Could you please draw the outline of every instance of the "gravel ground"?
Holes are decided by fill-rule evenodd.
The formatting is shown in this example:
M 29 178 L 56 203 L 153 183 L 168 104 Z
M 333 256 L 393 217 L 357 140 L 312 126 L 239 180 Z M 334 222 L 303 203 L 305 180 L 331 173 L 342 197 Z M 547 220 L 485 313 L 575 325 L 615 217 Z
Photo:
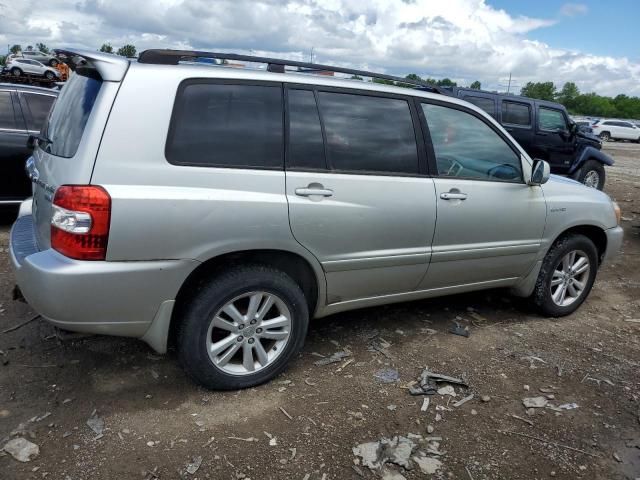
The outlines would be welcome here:
M 178 367 L 174 355 L 160 356 L 140 341 L 109 337 L 59 338 L 48 324 L 38 321 L 0 336 L 0 436 L 3 446 L 16 430 L 39 447 L 39 455 L 24 464 L 0 453 L 0 479 L 188 478 L 193 479 L 340 479 L 377 478 L 351 451 L 360 443 L 413 434 L 412 441 L 442 463 L 435 475 L 424 474 L 416 464 L 410 471 L 393 465 L 390 469 L 407 478 L 504 479 L 637 479 L 640 475 L 640 323 L 629 321 L 640 318 L 640 145 L 612 143 L 605 147 L 616 159 L 616 165 L 609 169 L 606 189 L 621 205 L 626 233 L 622 256 L 601 270 L 588 301 L 574 314 L 561 320 L 538 317 L 504 291 L 497 290 L 350 312 L 314 321 L 304 350 L 285 373 L 267 385 L 238 392 L 210 392 L 193 385 Z M 11 300 L 13 280 L 7 253 L 10 217 L 7 213 L 0 229 L 0 331 L 19 324 L 35 314 L 28 306 Z M 426 411 L 421 411 L 423 398 L 411 396 L 406 387 L 427 366 L 437 372 L 465 378 L 469 388 L 456 387 L 455 396 L 433 395 Z M 527 412 L 522 398 L 544 396 L 550 405 L 578 404 L 572 409 L 535 408 Z M 314 364 L 323 356 L 347 349 L 352 355 L 325 367 Z M 469 339 L 447 333 L 455 318 L 470 329 Z M 399 372 L 399 382 L 383 384 L 375 375 L 386 368 Z M 100 419 L 105 423 L 100 436 L 85 423 L 95 410 L 93 427 L 100 432 Z M 475 397 L 457 408 L 452 404 L 472 393 Z M 437 437 L 427 445 L 414 435 Z

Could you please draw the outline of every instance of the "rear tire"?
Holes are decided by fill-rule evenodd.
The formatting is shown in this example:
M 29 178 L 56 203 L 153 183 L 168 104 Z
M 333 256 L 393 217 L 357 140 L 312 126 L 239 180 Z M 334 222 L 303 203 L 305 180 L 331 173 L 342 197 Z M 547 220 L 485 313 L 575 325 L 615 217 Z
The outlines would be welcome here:
M 602 132 L 599 136 L 602 141 L 606 142 L 611 141 L 611 137 L 609 132 Z
M 60 62 L 56 59 L 51 59 L 48 64 L 50 66 L 55 68 L 58 64 Z
M 307 330 L 309 318 L 307 302 L 299 285 L 290 277 L 282 271 L 264 265 L 249 265 L 231 269 L 201 284 L 186 307 L 178 331 L 176 343 L 179 361 L 189 376 L 207 389 L 232 390 L 255 386 L 272 379 L 284 370 L 292 357 L 302 348 Z M 285 321 L 288 316 L 290 322 L 285 326 L 268 326 Z M 251 306 L 257 296 L 253 310 Z
M 576 180 L 585 185 L 599 190 L 603 190 L 606 177 L 604 166 L 599 162 L 595 160 L 587 160 L 580 169 L 580 171 L 576 178 Z
M 54 73 L 50 71 L 46 71 L 45 74 L 45 78 L 47 78 L 49 80 L 53 80 L 55 78 L 55 74 Z
M 10 71 L 10 72 L 13 76 L 18 77 L 22 75 L 23 73 L 21 69 L 17 67 L 13 67 Z
M 587 297 L 594 283 L 598 267 L 598 253 L 594 244 L 588 237 L 578 234 L 570 234 L 558 239 L 547 253 L 540 270 L 534 291 L 530 299 L 536 309 L 546 316 L 559 317 L 571 314 L 582 304 Z M 587 270 L 580 271 L 586 264 Z M 559 289 L 565 289 L 564 296 Z M 572 260 L 571 254 L 575 254 Z

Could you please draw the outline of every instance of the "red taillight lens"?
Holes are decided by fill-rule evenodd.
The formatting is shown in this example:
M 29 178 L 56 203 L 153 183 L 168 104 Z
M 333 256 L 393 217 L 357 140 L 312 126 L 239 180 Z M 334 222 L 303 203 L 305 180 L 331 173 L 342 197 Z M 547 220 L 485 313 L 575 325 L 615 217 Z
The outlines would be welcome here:
M 53 210 L 51 222 L 51 247 L 67 257 L 83 260 L 105 260 L 110 223 L 111 197 L 101 186 L 90 186 L 63 185 L 56 190 L 52 206 Z

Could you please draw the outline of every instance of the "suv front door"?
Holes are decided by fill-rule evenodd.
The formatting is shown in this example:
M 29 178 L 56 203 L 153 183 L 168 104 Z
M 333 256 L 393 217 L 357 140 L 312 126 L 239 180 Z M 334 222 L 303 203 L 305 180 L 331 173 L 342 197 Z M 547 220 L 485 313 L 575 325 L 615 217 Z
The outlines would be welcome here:
M 532 149 L 533 156 L 547 161 L 550 163 L 552 171 L 560 173 L 567 170 L 571 167 L 575 153 L 575 137 L 574 133 L 570 132 L 568 120 L 562 110 L 544 106 L 537 105 L 537 117 L 534 145 Z
M 422 120 L 429 137 L 430 170 L 434 172 L 437 206 L 437 221 L 432 247 L 432 258 L 427 274 L 420 285 L 421 289 L 449 289 L 453 292 L 480 286 L 493 287 L 510 285 L 530 271 L 540 248 L 546 217 L 546 205 L 541 187 L 530 187 L 523 181 L 523 167 L 520 153 L 497 128 L 475 112 L 460 106 L 432 101 L 421 103 Z
M 433 180 L 425 175 L 426 169 L 424 146 L 413 102 L 407 97 L 339 89 L 310 89 L 303 86 L 287 86 L 287 112 L 286 187 L 291 229 L 295 238 L 319 260 L 326 272 L 328 304 L 388 294 L 414 291 L 427 270 L 436 217 Z

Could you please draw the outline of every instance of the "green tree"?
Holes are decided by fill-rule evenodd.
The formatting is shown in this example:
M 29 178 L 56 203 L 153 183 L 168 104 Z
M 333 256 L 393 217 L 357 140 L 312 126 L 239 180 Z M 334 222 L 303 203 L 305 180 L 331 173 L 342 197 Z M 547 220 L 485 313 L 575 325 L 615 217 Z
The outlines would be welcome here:
M 136 47 L 130 44 L 126 44 L 118 49 L 117 51 L 117 55 L 123 56 L 129 58 L 135 57 L 136 55 Z
M 36 43 L 36 50 L 37 50 L 43 53 L 48 54 L 50 53 L 50 49 L 44 43 L 40 42 Z
M 109 53 L 114 53 L 112 45 L 109 43 L 103 43 L 99 50 L 100 52 Z
M 12 54 L 16 55 L 17 53 L 22 51 L 22 49 L 21 45 L 17 44 L 14 44 L 10 49 L 11 54 Z
M 556 88 L 553 82 L 528 82 L 521 90 L 520 94 L 527 97 L 537 99 L 545 100 L 554 101 L 556 96 Z
M 4 55 L 0 55 L 0 65 L 5 65 L 6 60 L 6 56 Z
M 470 85 L 471 90 L 472 89 L 475 89 L 480 90 L 481 88 L 481 82 L 477 80 Z
M 559 103 L 563 104 L 568 110 L 572 110 L 575 106 L 576 100 L 580 94 L 580 92 L 578 88 L 574 82 L 566 82 L 559 93 L 557 94 L 556 99 Z
M 439 86 L 443 86 L 447 87 L 450 86 L 452 87 L 457 86 L 457 83 L 453 81 L 448 78 L 443 78 L 445 79 L 439 80 L 435 83 Z

